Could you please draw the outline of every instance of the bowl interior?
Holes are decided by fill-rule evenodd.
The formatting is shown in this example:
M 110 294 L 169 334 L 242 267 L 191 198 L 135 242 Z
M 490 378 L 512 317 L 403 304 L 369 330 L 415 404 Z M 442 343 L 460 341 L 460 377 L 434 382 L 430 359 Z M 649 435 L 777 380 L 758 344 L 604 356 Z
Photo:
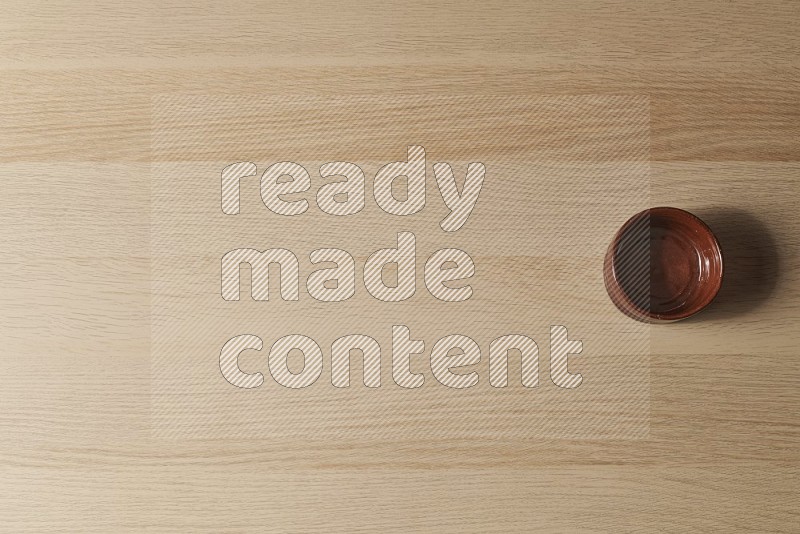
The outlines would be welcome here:
M 656 208 L 646 211 L 631 219 L 621 230 L 614 249 L 614 274 L 622 291 L 635 307 L 654 319 L 671 320 L 687 317 L 700 310 L 713 300 L 719 289 L 722 278 L 722 258 L 718 243 L 710 229 L 699 219 L 690 213 L 674 208 Z

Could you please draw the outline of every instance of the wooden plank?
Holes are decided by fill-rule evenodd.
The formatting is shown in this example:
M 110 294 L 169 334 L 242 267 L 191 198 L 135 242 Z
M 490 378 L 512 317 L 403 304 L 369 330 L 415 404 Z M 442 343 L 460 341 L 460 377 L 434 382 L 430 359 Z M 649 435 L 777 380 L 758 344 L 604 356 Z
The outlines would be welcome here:
M 376 7 L 353 1 L 323 6 L 300 2 L 138 2 L 114 5 L 97 2 L 9 2 L 0 7 L 0 281 L 0 530 L 14 532 L 439 531 L 443 532 L 796 531 L 800 426 L 798 420 L 800 261 L 800 217 L 797 212 L 800 165 L 800 39 L 797 2 L 525 2 L 392 2 Z M 727 258 L 726 283 L 714 306 L 693 320 L 650 328 L 649 434 L 638 440 L 375 438 L 327 440 L 277 439 L 165 439 L 152 436 L 150 331 L 151 297 L 151 183 L 153 98 L 166 93 L 347 96 L 392 95 L 646 95 L 650 103 L 650 205 L 677 205 L 702 215 L 719 235 Z M 595 268 L 591 254 L 564 268 L 541 263 L 540 273 L 566 280 Z M 598 232 L 628 214 L 606 214 L 596 221 Z M 599 289 L 586 309 L 595 312 L 608 304 Z M 489 256 L 480 263 L 501 278 L 502 263 Z M 573 293 L 596 291 L 587 278 Z M 421 303 L 419 313 L 434 313 L 434 305 Z

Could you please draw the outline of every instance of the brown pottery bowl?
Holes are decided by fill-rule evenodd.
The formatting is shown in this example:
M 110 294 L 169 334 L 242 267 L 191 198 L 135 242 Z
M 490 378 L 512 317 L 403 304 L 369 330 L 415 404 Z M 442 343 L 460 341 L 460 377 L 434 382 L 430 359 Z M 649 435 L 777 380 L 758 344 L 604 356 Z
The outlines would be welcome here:
M 723 260 L 720 245 L 709 227 L 695 215 L 680 209 L 668 207 L 655 207 L 636 214 L 620 228 L 608 249 L 604 263 L 604 282 L 610 298 L 620 311 L 637 320 L 650 323 L 672 322 L 692 316 L 710 304 L 720 289 L 723 277 Z

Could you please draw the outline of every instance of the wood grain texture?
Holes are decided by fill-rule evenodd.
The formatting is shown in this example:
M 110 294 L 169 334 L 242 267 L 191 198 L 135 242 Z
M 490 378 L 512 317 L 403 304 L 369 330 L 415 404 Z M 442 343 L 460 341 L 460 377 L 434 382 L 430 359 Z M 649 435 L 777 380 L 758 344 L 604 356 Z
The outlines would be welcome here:
M 800 377 L 800 217 L 797 213 L 800 185 L 800 39 L 798 2 L 454 2 L 339 3 L 273 2 L 180 3 L 26 2 L 10 0 L 0 5 L 0 182 L 2 186 L 0 281 L 0 530 L 10 532 L 440 531 L 445 532 L 798 531 Z M 468 95 L 605 94 L 649 95 L 651 114 L 651 204 L 682 206 L 705 218 L 719 235 L 728 260 L 725 286 L 714 306 L 693 320 L 651 329 L 650 434 L 645 440 L 383 440 L 335 441 L 217 439 L 163 442 L 150 436 L 150 233 L 151 97 L 172 92 L 337 95 L 383 94 Z

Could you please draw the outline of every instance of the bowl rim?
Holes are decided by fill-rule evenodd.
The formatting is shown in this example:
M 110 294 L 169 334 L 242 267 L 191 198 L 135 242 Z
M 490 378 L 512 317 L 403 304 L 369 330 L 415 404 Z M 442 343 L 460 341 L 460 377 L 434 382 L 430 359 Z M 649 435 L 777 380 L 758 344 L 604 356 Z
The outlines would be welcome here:
M 668 206 L 657 206 L 640 211 L 627 219 L 615 234 L 606 253 L 604 264 L 604 280 L 609 296 L 618 309 L 627 315 L 637 320 L 645 322 L 670 322 L 685 319 L 698 313 L 708 307 L 718 294 L 723 282 L 725 267 L 722 248 L 717 237 L 708 225 L 696 215 L 686 210 Z M 703 231 L 711 238 L 712 246 L 712 254 L 717 260 L 719 264 L 719 276 L 709 279 L 709 283 L 714 283 L 713 290 L 698 304 L 675 312 L 661 313 L 656 313 L 635 304 L 621 287 L 616 273 L 615 256 L 615 250 L 625 232 L 639 220 L 654 213 L 665 214 L 669 217 L 676 215 L 687 216 Z

